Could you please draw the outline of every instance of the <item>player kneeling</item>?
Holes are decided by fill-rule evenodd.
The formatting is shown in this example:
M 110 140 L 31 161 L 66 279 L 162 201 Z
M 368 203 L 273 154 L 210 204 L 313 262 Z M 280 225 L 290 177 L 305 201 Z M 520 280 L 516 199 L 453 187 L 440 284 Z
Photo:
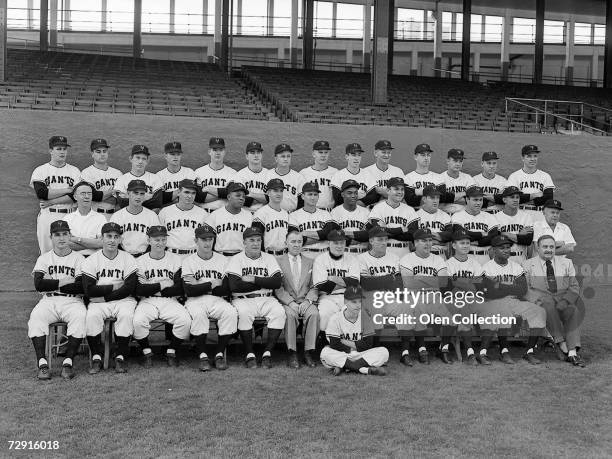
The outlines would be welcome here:
M 214 365 L 219 370 L 227 369 L 225 354 L 226 347 L 233 334 L 237 331 L 238 314 L 235 308 L 224 299 L 229 295 L 228 283 L 224 281 L 224 272 L 227 261 L 227 257 L 213 251 L 216 234 L 211 226 L 204 225 L 195 229 L 195 237 L 198 251 L 184 260 L 182 266 L 183 286 L 187 300 L 185 306 L 192 319 L 190 333 L 194 336 L 199 357 L 199 369 L 204 372 L 211 369 L 206 349 L 206 341 L 211 319 L 217 320 L 218 336 Z
M 74 378 L 73 365 L 73 359 L 77 352 L 82 339 L 85 335 L 85 327 L 86 309 L 82 299 L 79 295 L 83 292 L 81 278 L 81 267 L 84 257 L 77 252 L 71 250 L 69 245 L 70 229 L 66 221 L 61 220 L 52 222 L 50 227 L 52 250 L 39 256 L 33 270 L 34 284 L 37 291 L 42 293 L 43 297 L 32 310 L 28 323 L 28 335 L 31 339 L 35 350 L 38 364 L 38 379 L 43 380 L 52 379 L 45 351 L 46 345 L 46 338 L 51 322 L 63 321 L 67 323 L 68 343 L 66 357 L 63 362 L 61 375 L 65 380 Z
M 348 286 L 344 292 L 344 308 L 332 316 L 325 331 L 330 344 L 324 347 L 320 356 L 322 363 L 326 368 L 330 368 L 335 376 L 341 375 L 342 370 L 357 372 L 361 374 L 385 376 L 387 372 L 382 367 L 389 360 L 389 351 L 384 347 L 373 347 L 373 338 L 374 332 L 372 319 L 362 317 L 362 303 L 363 293 L 360 286 Z
M 168 366 L 174 367 L 178 365 L 176 351 L 182 341 L 189 338 L 191 323 L 191 318 L 185 307 L 177 300 L 183 293 L 181 275 L 181 257 L 166 250 L 167 231 L 164 226 L 155 225 L 150 227 L 147 232 L 150 251 L 137 259 L 138 275 L 138 281 L 135 294 L 141 298 L 134 313 L 134 337 L 141 347 L 144 357 L 144 367 L 151 368 L 153 355 L 148 339 L 150 328 L 150 322 L 154 320 L 161 320 L 172 325 L 172 334 L 169 346 L 166 353 Z

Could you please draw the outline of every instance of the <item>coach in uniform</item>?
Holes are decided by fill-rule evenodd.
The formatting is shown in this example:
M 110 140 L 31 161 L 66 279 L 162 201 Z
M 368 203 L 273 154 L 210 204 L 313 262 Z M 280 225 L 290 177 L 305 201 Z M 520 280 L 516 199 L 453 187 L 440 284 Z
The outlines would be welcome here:
M 268 181 L 266 193 L 270 202 L 253 213 L 253 219 L 252 226 L 259 228 L 263 235 L 263 242 L 265 251 L 271 255 L 279 256 L 286 252 L 286 239 L 288 228 L 289 215 L 288 211 L 282 208 L 283 196 L 286 193 L 284 181 L 278 178 L 274 178 Z
M 210 158 L 210 162 L 195 170 L 196 179 L 196 183 L 202 188 L 202 192 L 206 193 L 203 203 L 197 204 L 209 213 L 217 209 L 224 207 L 227 203 L 227 185 L 236 179 L 236 171 L 224 163 L 226 152 L 226 148 L 224 139 L 219 137 L 210 137 L 208 152 Z
M 109 151 L 110 147 L 105 139 L 99 138 L 91 141 L 90 146 L 91 153 L 93 160 L 93 164 L 86 168 L 81 173 L 81 180 L 91 183 L 97 193 L 94 193 L 92 206 L 95 211 L 104 215 L 107 221 L 115 211 L 116 205 L 116 200 L 113 194 L 113 189 L 116 181 L 122 174 L 119 170 L 108 165 Z
M 320 197 L 317 203 L 317 207 L 324 210 L 331 211 L 335 206 L 332 190 L 331 181 L 333 177 L 338 170 L 335 167 L 329 166 L 329 158 L 330 146 L 328 141 L 322 140 L 314 141 L 312 155 L 314 160 L 314 164 L 301 170 L 300 173 L 304 178 L 306 182 L 316 182 L 320 191 Z

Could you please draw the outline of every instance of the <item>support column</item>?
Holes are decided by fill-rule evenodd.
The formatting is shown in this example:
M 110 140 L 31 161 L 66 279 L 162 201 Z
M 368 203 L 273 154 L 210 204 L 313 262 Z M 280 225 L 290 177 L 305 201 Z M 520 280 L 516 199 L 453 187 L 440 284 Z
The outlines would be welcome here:
M 221 53 L 221 38 L 222 22 L 223 0 L 215 0 L 215 7 L 214 30 L 214 50 L 215 62 L 220 65 Z
M 243 4 L 242 0 L 236 0 L 236 35 L 242 35 L 242 27 L 243 21 L 242 14 Z
M 478 82 L 479 80 L 480 64 L 480 52 L 476 50 L 473 54 L 473 66 L 472 81 Z
M 134 0 L 134 8 L 133 31 L 133 59 L 138 59 L 141 57 L 142 45 L 141 29 L 142 11 L 142 0 Z
M 298 0 L 291 0 L 291 17 L 290 21 L 291 25 L 290 40 L 290 62 L 291 68 L 297 68 L 298 60 L 298 19 L 299 15 L 298 8 Z
M 71 24 L 71 1 L 69 0 L 64 0 L 63 3 L 63 9 L 62 30 L 67 31 L 72 29 Z M 107 0 L 103 0 L 103 4 L 105 4 Z M 107 8 L 103 8 L 104 10 Z
M 0 0 L 0 82 L 6 81 L 7 77 L 7 19 L 8 13 L 7 4 L 7 0 Z
M 436 8 L 433 12 L 434 20 L 434 34 L 433 45 L 434 67 L 434 75 L 437 79 L 441 77 L 442 53 L 442 12 L 439 6 L 439 2 L 436 2 Z
M 389 11 L 388 42 L 388 49 L 387 53 L 388 65 L 388 71 L 387 69 L 389 75 L 393 74 L 394 60 L 394 51 L 395 29 L 395 25 L 397 22 L 397 10 L 395 7 L 395 0 L 388 0 L 389 4 Z
M 461 79 L 465 81 L 469 81 L 470 63 L 470 54 L 471 22 L 471 0 L 463 0 L 463 26 L 462 47 L 461 70 Z
M 333 2 L 332 5 L 332 25 L 331 36 L 332 38 L 336 38 L 337 34 L 337 2 Z
M 49 5 L 49 46 L 53 49 L 57 48 L 58 25 L 58 0 L 50 0 Z
M 392 0 L 376 0 L 374 3 L 374 36 L 373 67 L 371 83 L 372 102 L 376 104 L 386 105 L 388 101 L 387 97 L 389 62 L 389 35 L 393 33 L 393 29 L 388 28 L 393 19 Z
M 209 5 L 208 0 L 202 0 L 202 6 L 203 4 L 202 13 L 202 34 L 208 34 L 208 23 Z M 210 51 L 209 53 L 209 57 L 210 55 Z
M 451 36 L 451 41 L 455 41 L 456 40 L 457 22 L 457 13 L 452 11 L 451 16 L 451 31 L 450 38 Z
M 28 29 L 32 29 L 33 25 L 33 0 L 27 0 L 27 20 L 26 18 L 27 23 L 27 27 Z
M 348 72 L 352 72 L 353 66 L 353 51 L 352 44 L 349 44 L 346 49 L 345 52 L 345 70 Z
M 545 0 L 536 0 L 536 27 L 535 40 L 534 61 L 533 84 L 542 84 L 543 64 L 544 56 L 543 52 L 544 44 L 544 27 L 545 5 Z
M 267 35 L 269 36 L 273 36 L 274 34 L 274 0 L 268 0 L 267 3 Z M 283 53 L 284 55 L 284 50 Z
M 175 31 L 175 10 L 176 12 L 175 0 L 170 0 L 169 3 L 169 33 L 174 35 Z
M 223 72 L 227 72 L 228 68 L 229 48 L 229 38 L 230 0 L 222 0 L 221 3 L 222 3 L 220 11 L 220 53 L 218 56 L 220 68 Z
M 575 19 L 573 14 L 567 22 L 566 20 L 565 40 L 566 44 L 565 55 L 565 85 L 573 85 L 574 57 L 575 26 Z
M 362 44 L 362 62 L 363 70 L 366 74 L 370 72 L 371 52 L 371 8 L 372 3 L 371 0 L 365 0 L 363 18 L 364 16 L 364 22 Z
M 278 61 L 277 64 L 279 68 L 284 68 L 285 53 L 285 49 L 284 45 L 281 45 L 277 50 L 277 57 Z
M 100 20 L 101 24 L 101 28 L 100 30 L 104 32 L 107 31 L 107 13 L 108 7 L 107 0 L 102 0 L 101 3 L 101 18 Z
M 605 34 L 604 57 L 604 79 L 603 86 L 606 88 L 612 88 L 612 0 L 606 0 L 606 30 Z
M 510 39 L 512 28 L 512 17 L 508 9 L 506 9 L 503 19 L 503 25 L 501 41 L 501 53 L 500 51 L 501 59 L 501 81 L 507 81 L 509 73 L 510 65 L 510 55 L 509 51 L 510 43 Z
M 48 0 L 41 0 L 40 3 L 40 40 L 39 38 L 40 50 L 42 52 L 48 52 Z
M 304 69 L 309 70 L 314 69 L 314 47 L 313 38 L 314 16 L 314 0 L 303 0 L 303 27 L 302 25 L 303 37 L 302 64 Z
M 411 64 L 410 75 L 413 76 L 417 76 L 418 74 L 418 52 L 416 49 L 412 49 L 411 54 Z
M 598 48 L 594 46 L 593 49 L 593 53 L 591 61 L 591 86 L 596 87 L 599 73 L 599 58 L 600 56 Z M 604 88 L 605 86 L 605 77 L 604 79 Z M 604 69 L 605 72 L 605 66 Z

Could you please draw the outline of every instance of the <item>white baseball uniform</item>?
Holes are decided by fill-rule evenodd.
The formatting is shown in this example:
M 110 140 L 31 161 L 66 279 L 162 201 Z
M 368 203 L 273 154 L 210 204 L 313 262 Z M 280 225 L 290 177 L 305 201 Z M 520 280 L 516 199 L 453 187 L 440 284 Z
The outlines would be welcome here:
M 283 251 L 286 247 L 286 239 L 288 227 L 289 215 L 288 211 L 283 209 L 277 210 L 273 209 L 269 205 L 265 205 L 256 211 L 253 215 L 253 223 L 260 223 L 264 228 L 264 247 L 266 251 Z
M 243 184 L 248 191 L 250 192 L 266 194 L 269 170 L 263 167 L 259 172 L 254 172 L 247 166 L 238 171 L 234 177 L 233 181 Z M 245 207 L 245 209 L 249 210 L 253 213 L 266 203 L 255 202 L 249 207 Z
M 334 167 L 330 166 L 320 171 L 314 169 L 312 165 L 301 170 L 300 173 L 304 178 L 306 182 L 316 182 L 318 185 L 320 190 L 319 199 L 317 203 L 318 208 L 330 211 L 334 208 L 335 204 L 331 187 L 331 183 L 332 177 L 339 171 Z
M 195 170 L 196 182 L 203 188 L 210 186 L 217 188 L 226 188 L 229 183 L 236 180 L 236 170 L 228 166 L 224 165 L 219 169 L 212 169 L 209 163 Z M 209 193 L 207 195 L 204 203 L 198 205 L 205 210 L 210 213 L 215 210 L 224 207 L 227 203 L 226 199 L 219 198 L 214 195 Z
M 343 230 L 357 231 L 361 231 L 365 230 L 369 214 L 368 209 L 359 205 L 352 211 L 347 210 L 343 204 L 332 209 L 331 216 L 335 222 L 337 222 Z M 346 246 L 345 251 L 358 254 L 367 251 L 368 246 L 368 242 L 359 242 L 355 240 L 351 240 L 351 243 Z
M 380 187 L 387 188 L 387 183 L 390 178 L 397 177 L 401 178 L 405 175 L 403 171 L 398 167 L 392 165 L 388 165 L 387 169 L 383 171 L 384 170 L 379 169 L 376 163 L 375 163 L 363 169 L 369 174 L 368 191 L 376 187 Z M 379 202 L 385 199 L 381 196 Z
M 130 181 L 135 180 L 140 180 L 144 181 L 146 186 L 145 201 L 151 199 L 156 192 L 162 188 L 163 184 L 157 175 L 146 170 L 142 176 L 134 176 L 131 171 L 124 174 L 117 179 L 115 183 L 114 189 L 120 192 L 120 196 L 124 198 L 128 197 L 127 187 Z
M 139 213 L 133 215 L 126 207 L 113 214 L 110 221 L 119 224 L 123 229 L 121 245 L 123 249 L 132 255 L 140 255 L 145 252 L 148 246 L 148 239 L 147 232 L 150 226 L 161 225 L 157 214 L 151 210 L 143 207 Z
M 393 207 L 386 201 L 377 203 L 370 213 L 368 219 L 372 225 L 377 220 L 383 222 L 383 226 L 390 228 L 401 228 L 404 233 L 408 230 L 409 226 L 418 221 L 418 217 L 414 209 L 403 202 L 399 203 L 397 207 Z M 389 238 L 387 244 L 387 252 L 392 253 L 400 258 L 405 255 L 410 251 L 409 242 Z
M 81 171 L 81 179 L 90 183 L 94 186 L 96 191 L 107 191 L 113 189 L 117 180 L 122 174 L 119 170 L 109 166 L 104 170 L 100 169 L 93 164 Z M 108 222 L 116 207 L 116 199 L 112 196 L 101 202 L 92 202 L 92 208 L 105 216 Z
M 465 192 L 468 187 L 476 184 L 470 175 L 460 171 L 457 177 L 451 177 L 447 171 L 440 174 L 442 181 L 446 186 L 446 190 L 447 192 L 456 194 Z M 451 215 L 465 208 L 465 196 L 460 197 L 456 197 L 453 203 L 440 203 L 439 209 Z
M 243 234 L 246 229 L 252 226 L 253 216 L 249 211 L 242 208 L 238 214 L 233 214 L 228 211 L 226 207 L 222 207 L 209 214 L 205 222 L 211 226 L 215 231 L 217 235 L 215 245 L 215 251 L 220 253 L 227 252 L 236 252 L 244 250 Z
M 301 208 L 289 214 L 289 226 L 297 227 L 300 232 L 307 231 L 318 231 L 323 229 L 326 224 L 333 221 L 333 219 L 328 211 L 318 208 L 313 212 L 308 212 L 303 208 Z M 321 253 L 326 251 L 329 246 L 329 242 L 326 240 L 321 241 L 317 241 L 313 243 L 304 245 L 302 255 L 312 259 Z
M 544 192 L 544 190 L 549 189 L 553 190 L 556 188 L 549 174 L 539 169 L 532 173 L 526 173 L 522 168 L 509 175 L 506 186 L 516 186 L 522 193 L 529 194 L 540 192 Z M 534 222 L 545 219 L 542 212 L 542 206 L 536 206 L 531 201 L 528 203 L 520 204 L 519 208 L 528 211 Z
M 497 228 L 497 222 L 494 215 L 481 211 L 476 215 L 472 215 L 464 210 L 452 215 L 451 222 L 453 225 L 457 224 L 462 226 L 466 231 L 473 232 L 480 232 L 484 238 L 493 228 Z M 490 260 L 489 251 L 490 245 L 482 246 L 472 245 L 468 256 L 475 259 L 475 260 L 482 265 Z
M 75 211 L 66 215 L 63 219 L 69 224 L 71 236 L 94 239 L 101 237 L 101 231 L 102 227 L 107 221 L 104 215 L 91 209 L 89 213 L 83 216 L 77 208 Z M 79 251 L 82 255 L 87 256 L 95 252 L 95 249 L 84 249 Z
M 167 192 L 178 190 L 180 181 L 184 179 L 195 180 L 196 178 L 195 172 L 190 167 L 181 166 L 177 172 L 172 172 L 165 168 L 157 172 L 156 174 L 162 184 L 162 191 Z M 166 205 L 167 206 L 178 202 L 178 197 Z
M 482 173 L 474 176 L 473 179 L 477 186 L 481 187 L 484 194 L 489 194 L 496 195 L 500 194 L 507 185 L 507 181 L 505 177 L 496 174 L 492 179 L 484 177 Z M 487 207 L 482 209 L 483 211 L 494 214 L 500 211 L 503 206 L 501 205 L 492 203 L 485 199 L 486 202 L 488 202 Z
M 184 210 L 179 208 L 178 204 L 174 204 L 162 209 L 158 215 L 160 223 L 166 227 L 168 234 L 167 245 L 167 249 L 172 252 L 181 255 L 181 259 L 195 252 L 197 248 L 195 240 L 195 229 L 203 225 L 208 213 L 199 207 L 194 205 L 191 209 Z
M 473 259 L 468 257 L 465 261 L 461 261 L 453 256 L 446 260 L 446 264 L 449 278 L 453 281 L 453 286 L 467 291 L 467 287 L 461 286 L 461 280 L 467 280 L 473 285 L 471 280 L 480 278 L 480 281 L 484 274 L 482 267 L 478 262 Z M 488 316 L 486 308 L 482 306 L 484 302 L 479 304 L 478 301 L 467 303 L 461 308 L 457 307 L 457 311 L 468 317 L 471 312 L 481 316 Z M 462 324 L 457 328 L 462 331 L 470 330 L 472 326 L 468 324 Z M 487 328 L 491 329 L 491 326 L 481 326 L 481 328 Z M 494 326 L 494 329 L 499 327 Z
M 283 199 L 281 203 L 281 208 L 289 212 L 294 211 L 297 207 L 298 201 L 298 197 L 301 193 L 302 187 L 305 182 L 304 177 L 299 173 L 291 169 L 286 175 L 279 175 L 275 169 L 270 169 L 268 172 L 268 181 L 277 178 L 282 180 L 285 186 L 283 194 Z
M 429 185 L 437 186 L 443 183 L 443 179 L 440 174 L 430 171 L 424 174 L 419 173 L 415 171 L 412 171 L 404 176 L 404 181 L 407 187 L 413 190 L 413 191 L 420 190 Z
M 342 183 L 348 180 L 355 180 L 359 184 L 358 195 L 358 200 L 361 200 L 366 195 L 368 191 L 368 187 L 371 180 L 370 175 L 364 168 L 360 168 L 358 172 L 354 174 L 347 169 L 348 168 L 344 168 L 335 173 L 331 180 L 331 186 L 336 189 L 341 190 Z
M 503 210 L 495 214 L 494 215 L 498 225 L 498 229 L 500 233 L 506 232 L 513 234 L 517 234 L 526 227 L 533 227 L 533 222 L 531 216 L 526 212 L 519 209 L 516 215 L 512 216 L 506 214 Z M 516 244 L 512 244 L 510 259 L 522 265 L 527 258 L 527 252 L 528 246 Z
M 415 213 L 419 219 L 418 227 L 422 229 L 429 229 L 433 233 L 439 233 L 443 231 L 452 231 L 451 222 L 451 218 L 449 214 L 438 209 L 435 213 L 431 213 L 421 208 Z M 446 243 L 442 244 L 434 239 L 433 242 L 431 252 L 446 258 L 446 253 L 448 246 Z

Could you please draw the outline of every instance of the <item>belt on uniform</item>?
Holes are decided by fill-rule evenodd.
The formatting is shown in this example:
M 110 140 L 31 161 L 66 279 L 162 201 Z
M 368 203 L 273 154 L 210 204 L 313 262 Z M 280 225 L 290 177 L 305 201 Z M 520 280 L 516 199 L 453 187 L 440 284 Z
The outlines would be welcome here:
M 404 248 L 408 247 L 408 243 L 389 243 L 388 242 L 387 247 Z
M 60 209 L 53 208 L 49 208 L 47 209 L 51 212 L 64 213 L 70 213 L 71 211 L 71 209 L 67 209 L 59 208 Z
M 518 207 L 522 209 L 533 210 L 538 210 L 538 211 L 543 209 L 543 206 L 539 206 L 526 204 L 522 204 Z
M 196 252 L 196 250 L 194 249 L 183 249 L 167 248 L 168 251 L 169 249 L 172 253 L 179 254 L 192 254 Z
M 269 254 L 276 255 L 274 256 L 282 255 L 287 252 L 287 249 L 283 249 L 277 250 L 266 249 L 266 252 Z
M 223 251 L 219 253 L 221 253 L 225 256 L 229 256 L 227 257 L 233 256 L 241 252 L 239 251 Z
M 111 214 L 115 212 L 115 209 L 108 209 L 98 208 L 95 210 L 99 213 Z
M 523 252 L 521 252 L 511 251 L 510 255 L 513 256 L 522 256 L 523 254 Z
M 235 295 L 232 297 L 238 299 L 249 298 L 268 297 L 272 295 L 271 291 L 267 293 L 257 293 L 242 295 Z
M 444 249 L 435 247 L 432 247 L 431 252 L 435 254 L 442 254 L 446 251 Z
M 57 292 L 48 292 L 44 294 L 44 295 L 48 297 L 54 296 L 69 297 L 74 297 L 77 296 L 72 294 L 68 294 Z
M 488 254 L 488 249 L 477 249 L 475 250 L 471 250 L 467 253 L 471 254 L 482 255 Z
M 314 252 L 323 252 L 327 250 L 327 248 L 315 248 L 303 247 L 303 250 Z
M 346 247 L 345 251 L 352 253 L 363 253 L 366 249 L 363 247 Z

